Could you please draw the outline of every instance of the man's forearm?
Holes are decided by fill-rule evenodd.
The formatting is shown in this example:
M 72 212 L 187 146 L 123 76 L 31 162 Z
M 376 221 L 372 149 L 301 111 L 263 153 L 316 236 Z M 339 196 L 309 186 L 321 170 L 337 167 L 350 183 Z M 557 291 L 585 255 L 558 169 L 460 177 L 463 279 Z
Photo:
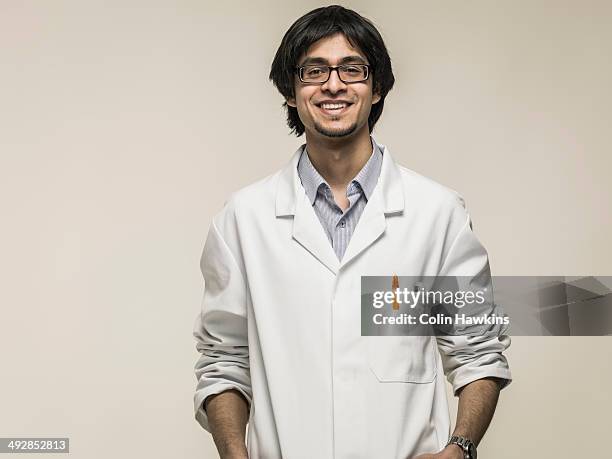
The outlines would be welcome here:
M 248 402 L 239 391 L 231 389 L 218 394 L 212 395 L 206 398 L 205 403 L 205 409 L 207 414 L 212 435 L 221 459 L 239 459 L 248 458 L 245 442 L 245 431 L 249 416 L 249 409 Z
M 458 408 L 456 425 L 453 434 L 471 439 L 474 444 L 478 445 L 487 429 L 492 419 L 497 403 L 499 396 L 501 379 L 495 378 L 484 378 L 472 382 L 461 389 L 459 396 Z

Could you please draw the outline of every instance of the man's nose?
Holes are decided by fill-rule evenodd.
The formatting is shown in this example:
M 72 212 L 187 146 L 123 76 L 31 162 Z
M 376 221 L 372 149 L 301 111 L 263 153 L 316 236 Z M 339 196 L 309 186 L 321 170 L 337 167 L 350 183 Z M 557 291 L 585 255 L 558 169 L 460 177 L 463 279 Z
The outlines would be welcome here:
M 346 88 L 346 84 L 340 79 L 339 74 L 339 69 L 334 69 L 330 71 L 329 79 L 322 85 L 321 90 L 324 91 L 326 90 L 332 93 L 334 93 Z

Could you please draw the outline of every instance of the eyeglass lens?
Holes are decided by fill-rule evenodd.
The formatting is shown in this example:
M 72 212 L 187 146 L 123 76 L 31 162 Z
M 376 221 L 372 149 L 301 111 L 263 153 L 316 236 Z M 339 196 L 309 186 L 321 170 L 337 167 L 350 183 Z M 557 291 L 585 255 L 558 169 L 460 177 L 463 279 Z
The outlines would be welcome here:
M 355 82 L 367 79 L 368 73 L 368 68 L 363 65 L 346 65 L 338 67 L 338 73 L 341 80 L 345 82 Z M 330 70 L 329 66 L 306 66 L 301 68 L 302 76 L 302 80 L 308 82 L 325 82 L 329 78 Z

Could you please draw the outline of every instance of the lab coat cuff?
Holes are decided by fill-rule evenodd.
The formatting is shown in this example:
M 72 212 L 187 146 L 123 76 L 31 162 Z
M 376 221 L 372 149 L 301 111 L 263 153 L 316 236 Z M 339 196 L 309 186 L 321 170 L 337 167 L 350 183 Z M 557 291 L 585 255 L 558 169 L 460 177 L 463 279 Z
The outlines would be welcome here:
M 500 367 L 494 368 L 484 368 L 480 367 L 473 370 L 469 369 L 453 380 L 452 383 L 454 396 L 458 396 L 458 391 L 466 385 L 477 380 L 489 377 L 494 377 L 502 379 L 500 387 L 500 390 L 508 386 L 512 380 L 512 376 L 510 370 L 507 368 Z

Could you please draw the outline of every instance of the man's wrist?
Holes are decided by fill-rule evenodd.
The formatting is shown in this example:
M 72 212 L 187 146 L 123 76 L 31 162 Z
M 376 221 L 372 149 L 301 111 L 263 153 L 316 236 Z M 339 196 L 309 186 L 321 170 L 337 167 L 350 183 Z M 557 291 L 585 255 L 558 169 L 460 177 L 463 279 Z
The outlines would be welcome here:
M 465 455 L 463 450 L 459 445 L 455 444 L 450 444 L 445 447 L 445 451 L 446 451 L 450 454 L 449 458 L 450 457 L 458 459 L 464 459 Z
M 227 443 L 221 444 L 217 444 L 217 448 L 221 459 L 244 459 L 248 458 L 248 451 L 245 442 L 241 439 L 235 439 L 231 440 L 228 440 Z
M 476 446 L 474 442 L 469 438 L 464 436 L 456 435 L 452 435 L 447 443 L 447 447 L 453 446 L 457 448 L 461 451 L 462 457 L 464 459 L 477 459 L 477 455 Z
M 225 445 L 219 449 L 219 457 L 222 459 L 248 459 L 249 455 L 245 444 L 241 442 L 233 442 L 230 444 Z
M 248 459 L 248 452 L 245 446 L 238 445 L 240 446 L 225 449 L 220 455 L 220 459 Z

